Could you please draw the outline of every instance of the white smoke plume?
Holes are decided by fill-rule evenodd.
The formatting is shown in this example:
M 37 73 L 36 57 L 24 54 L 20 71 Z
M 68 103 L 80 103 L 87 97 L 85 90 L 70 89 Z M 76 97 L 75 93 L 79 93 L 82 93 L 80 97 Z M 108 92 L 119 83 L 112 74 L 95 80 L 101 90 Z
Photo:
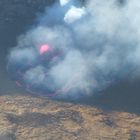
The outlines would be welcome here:
M 60 0 L 60 5 L 63 6 L 64 6 L 70 2 L 70 0 Z
M 127 0 L 122 3 L 116 0 L 90 0 L 86 2 L 84 6 L 75 0 L 60 0 L 60 2 L 56 2 L 53 6 L 47 7 L 43 15 L 38 18 L 38 25 L 19 37 L 17 46 L 10 52 L 9 56 L 8 69 L 9 73 L 12 73 L 12 78 L 32 92 L 52 96 L 55 98 L 78 98 L 82 96 L 89 96 L 116 82 L 119 82 L 120 79 L 127 78 L 136 68 L 138 73 L 140 58 L 140 27 L 139 29 L 140 21 L 140 2 L 136 0 L 131 1 Z M 39 53 L 40 47 L 45 44 L 47 45 L 44 49 L 44 54 Z

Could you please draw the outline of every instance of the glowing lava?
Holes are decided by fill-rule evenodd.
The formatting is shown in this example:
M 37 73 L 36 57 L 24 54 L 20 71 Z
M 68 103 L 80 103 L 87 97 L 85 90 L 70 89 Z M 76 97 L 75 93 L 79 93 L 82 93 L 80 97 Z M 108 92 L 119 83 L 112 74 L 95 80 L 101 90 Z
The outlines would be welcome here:
M 43 54 L 49 51 L 50 49 L 51 51 L 51 49 L 48 44 L 43 44 L 40 48 L 39 50 L 40 54 Z

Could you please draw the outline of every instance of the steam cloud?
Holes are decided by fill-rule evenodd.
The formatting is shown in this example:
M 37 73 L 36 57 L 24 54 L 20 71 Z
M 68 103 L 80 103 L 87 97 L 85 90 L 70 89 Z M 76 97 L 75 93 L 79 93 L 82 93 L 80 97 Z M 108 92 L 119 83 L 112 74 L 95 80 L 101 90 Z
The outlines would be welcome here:
M 60 2 L 56 2 L 52 7 L 47 7 L 45 12 L 42 16 L 38 18 L 38 25 L 27 32 L 28 33 L 21 35 L 18 39 L 18 45 L 9 52 L 8 70 L 14 80 L 21 86 L 25 87 L 32 92 L 36 92 L 39 94 L 43 94 L 51 96 L 55 98 L 75 98 L 83 96 L 89 96 L 123 78 L 127 77 L 129 73 L 139 68 L 140 56 L 140 27 L 139 29 L 140 21 L 140 2 L 137 0 L 119 2 L 115 0 L 90 0 L 83 6 L 75 0 L 60 0 Z M 39 52 L 40 46 L 45 44 L 49 45 L 52 50 L 41 55 Z

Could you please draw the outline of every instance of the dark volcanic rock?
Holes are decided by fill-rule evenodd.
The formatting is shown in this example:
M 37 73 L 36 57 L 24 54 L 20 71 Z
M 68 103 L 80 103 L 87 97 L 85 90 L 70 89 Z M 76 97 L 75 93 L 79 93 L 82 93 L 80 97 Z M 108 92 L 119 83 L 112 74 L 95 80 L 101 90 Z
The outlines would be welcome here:
M 56 113 L 50 114 L 49 113 L 47 114 L 39 113 L 35 112 L 31 113 L 27 113 L 17 116 L 18 115 L 9 114 L 7 115 L 7 119 L 12 123 L 14 123 L 20 125 L 35 127 L 46 126 L 51 124 L 52 125 L 58 125 L 62 122 L 61 121 L 65 120 L 69 120 L 69 119 L 76 123 L 81 124 L 83 122 L 83 118 L 82 117 L 79 113 L 79 112 L 71 110 L 63 110 L 65 111 L 60 111 Z

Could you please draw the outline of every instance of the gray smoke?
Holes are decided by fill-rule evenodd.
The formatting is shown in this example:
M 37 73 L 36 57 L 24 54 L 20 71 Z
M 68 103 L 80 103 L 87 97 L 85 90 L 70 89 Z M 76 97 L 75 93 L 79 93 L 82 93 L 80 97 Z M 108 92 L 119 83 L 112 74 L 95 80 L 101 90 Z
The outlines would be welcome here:
M 134 69 L 137 69 L 137 75 L 139 75 L 140 49 L 140 27 L 139 29 L 140 21 L 140 2 L 137 0 L 121 2 L 114 0 L 89 0 L 84 6 L 75 0 L 60 0 L 60 2 L 56 2 L 53 6 L 47 8 L 42 16 L 37 18 L 38 24 L 27 32 L 19 37 L 17 46 L 11 50 L 9 55 L 8 70 L 11 75 L 12 72 L 12 78 L 17 81 L 20 85 L 25 87 L 31 91 L 40 94 L 50 95 L 56 98 L 75 98 L 83 96 L 89 96 L 116 82 L 124 78 L 126 78 L 131 74 L 135 75 Z M 47 44 L 59 54 L 52 58 L 49 53 L 53 52 L 46 52 L 45 56 L 39 53 L 40 45 Z

